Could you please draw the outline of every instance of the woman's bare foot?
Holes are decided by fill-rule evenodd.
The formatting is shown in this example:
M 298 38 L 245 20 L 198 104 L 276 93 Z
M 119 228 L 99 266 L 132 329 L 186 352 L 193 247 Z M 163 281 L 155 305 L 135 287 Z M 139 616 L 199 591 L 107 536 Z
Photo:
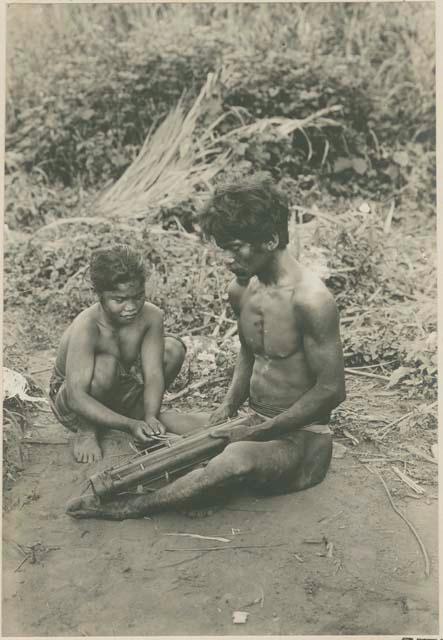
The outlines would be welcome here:
M 66 513 L 75 518 L 94 518 L 116 520 L 122 520 L 130 518 L 138 518 L 142 517 L 142 513 L 137 509 L 128 503 L 128 496 L 116 497 L 108 502 L 101 502 L 100 499 L 92 495 L 87 495 L 72 499 L 66 504 Z
M 92 429 L 79 432 L 75 435 L 73 446 L 73 452 L 76 461 L 82 463 L 93 463 L 102 459 L 102 451 L 98 440 L 96 431 Z

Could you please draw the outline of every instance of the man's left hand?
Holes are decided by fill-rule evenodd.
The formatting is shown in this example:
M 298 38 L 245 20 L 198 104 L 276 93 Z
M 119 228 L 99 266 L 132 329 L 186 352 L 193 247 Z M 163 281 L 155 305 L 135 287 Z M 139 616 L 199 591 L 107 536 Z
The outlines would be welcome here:
M 153 435 L 157 436 L 164 435 L 166 432 L 166 428 L 156 417 L 152 416 L 145 418 L 145 421 L 148 426 L 152 431 Z

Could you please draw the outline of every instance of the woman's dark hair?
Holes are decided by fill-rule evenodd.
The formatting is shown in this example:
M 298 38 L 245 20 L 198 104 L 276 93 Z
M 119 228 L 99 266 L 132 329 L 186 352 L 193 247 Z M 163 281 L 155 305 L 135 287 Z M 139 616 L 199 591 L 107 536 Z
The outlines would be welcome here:
M 113 290 L 118 284 L 130 281 L 137 280 L 145 281 L 145 269 L 143 257 L 128 245 L 124 244 L 116 244 L 112 246 L 104 249 L 99 249 L 92 254 L 90 262 L 90 278 L 95 291 L 98 293 Z
M 279 248 L 284 248 L 289 242 L 288 226 L 289 210 L 286 198 L 275 186 L 271 177 L 257 177 L 247 178 L 217 187 L 211 199 L 199 216 L 199 223 L 206 238 L 213 238 L 218 245 L 235 238 L 252 243 L 259 243 L 269 240 L 275 232 L 279 235 Z

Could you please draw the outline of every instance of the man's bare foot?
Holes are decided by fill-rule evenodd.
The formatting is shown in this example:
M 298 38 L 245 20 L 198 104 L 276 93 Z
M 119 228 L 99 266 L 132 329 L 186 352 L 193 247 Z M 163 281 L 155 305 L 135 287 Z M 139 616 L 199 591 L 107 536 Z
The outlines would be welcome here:
M 94 518 L 116 520 L 122 520 L 130 518 L 140 518 L 143 514 L 138 510 L 128 504 L 128 497 L 116 497 L 108 502 L 101 502 L 100 499 L 92 495 L 87 495 L 72 499 L 66 504 L 66 513 L 75 518 Z
M 73 452 L 76 461 L 82 463 L 93 463 L 102 459 L 102 453 L 95 430 L 90 430 L 92 431 L 78 432 L 75 436 L 73 447 Z

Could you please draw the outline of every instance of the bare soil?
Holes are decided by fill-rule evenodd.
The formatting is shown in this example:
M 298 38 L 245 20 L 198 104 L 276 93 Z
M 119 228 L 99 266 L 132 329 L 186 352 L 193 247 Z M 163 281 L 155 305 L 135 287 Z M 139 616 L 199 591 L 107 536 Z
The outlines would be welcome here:
M 409 497 L 413 491 L 388 475 L 388 466 L 377 466 L 390 485 L 395 502 L 421 535 L 431 561 L 431 576 L 425 578 L 423 557 L 412 533 L 391 507 L 382 484 L 356 457 L 378 452 L 374 444 L 361 441 L 354 447 L 348 439 L 337 439 L 347 447 L 343 458 L 334 458 L 326 480 L 319 486 L 299 494 L 261 498 L 241 494 L 225 508 L 201 520 L 173 512 L 146 519 L 117 522 L 71 519 L 63 512 L 66 501 L 84 490 L 88 477 L 96 470 L 114 463 L 120 453 L 128 453 L 128 444 L 122 436 L 106 438 L 104 461 L 94 467 L 75 464 L 66 433 L 47 411 L 38 411 L 33 418 L 34 425 L 27 437 L 60 444 L 23 444 L 25 470 L 4 494 L 3 541 L 3 636 L 211 635 L 364 635 L 421 635 L 438 633 L 437 598 L 437 507 L 435 481 L 436 467 L 423 461 L 425 496 Z M 347 406 L 355 408 L 363 396 L 370 413 L 372 404 L 380 410 L 382 384 L 354 378 L 348 386 Z M 389 396 L 382 411 L 391 411 L 393 419 L 408 409 L 406 401 Z M 29 370 L 43 368 L 52 360 L 53 352 L 36 352 L 29 360 Z M 229 538 L 229 543 L 170 535 L 178 532 Z M 250 613 L 245 624 L 233 624 L 232 613 L 239 610 Z M 37 376 L 43 386 L 48 384 L 49 371 Z M 358 420 L 348 427 L 358 437 Z

